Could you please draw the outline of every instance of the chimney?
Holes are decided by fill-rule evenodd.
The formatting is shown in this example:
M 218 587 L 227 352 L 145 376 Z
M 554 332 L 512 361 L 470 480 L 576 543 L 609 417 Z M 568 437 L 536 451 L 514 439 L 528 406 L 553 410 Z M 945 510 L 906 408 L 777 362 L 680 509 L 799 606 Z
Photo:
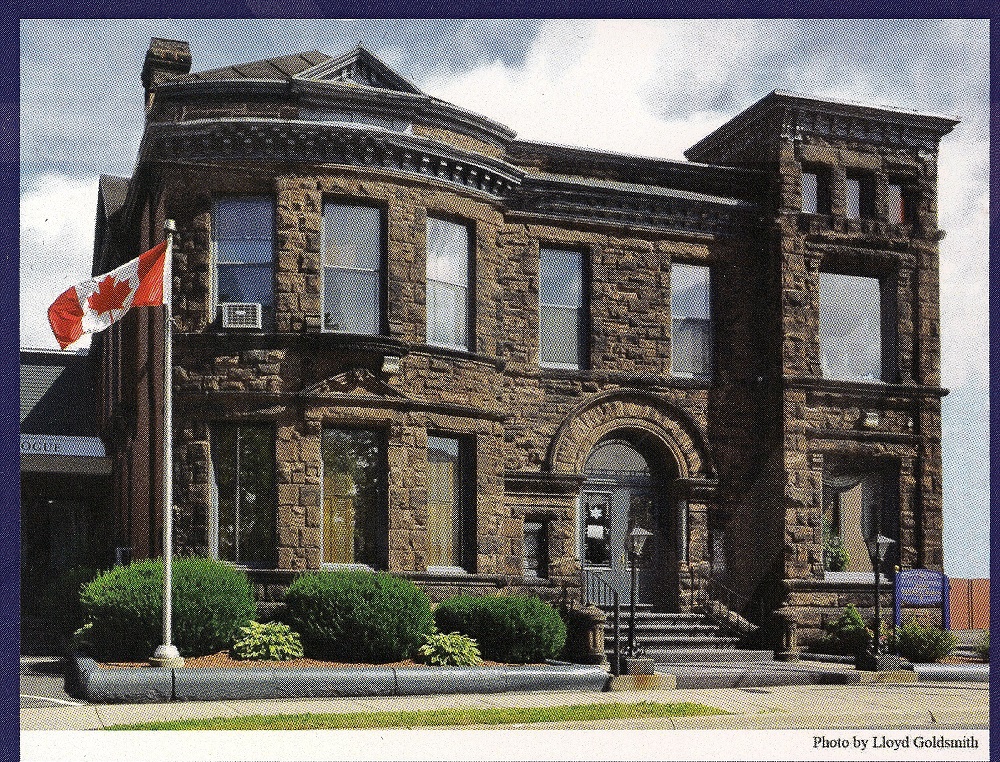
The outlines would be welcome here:
M 190 71 L 192 60 L 188 42 L 157 38 L 151 38 L 150 45 L 146 55 L 141 77 L 145 92 L 146 113 L 148 114 L 152 107 L 156 87 L 168 79 L 185 75 Z

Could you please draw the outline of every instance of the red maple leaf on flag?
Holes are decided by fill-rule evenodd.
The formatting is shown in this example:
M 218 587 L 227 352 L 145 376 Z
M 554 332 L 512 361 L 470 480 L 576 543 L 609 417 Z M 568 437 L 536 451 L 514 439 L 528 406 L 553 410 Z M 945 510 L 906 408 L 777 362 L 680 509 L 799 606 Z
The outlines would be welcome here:
M 87 300 L 90 307 L 98 314 L 103 314 L 115 310 L 123 309 L 126 300 L 133 290 L 128 281 L 116 281 L 113 276 L 108 275 L 100 282 L 98 291 L 90 295 Z

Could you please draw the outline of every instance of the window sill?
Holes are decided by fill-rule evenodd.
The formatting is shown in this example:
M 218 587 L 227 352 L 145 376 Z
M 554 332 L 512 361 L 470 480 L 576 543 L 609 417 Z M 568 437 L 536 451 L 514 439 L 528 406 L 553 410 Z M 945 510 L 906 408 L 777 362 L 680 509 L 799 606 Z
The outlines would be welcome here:
M 835 583 L 862 584 L 874 584 L 874 572 L 825 571 L 823 581 Z M 892 581 L 883 574 L 880 574 L 880 584 L 891 584 Z
M 426 571 L 427 575 L 443 576 L 466 576 L 470 573 L 465 568 L 458 566 L 427 566 Z
M 322 571 L 360 571 L 377 572 L 375 568 L 367 564 L 357 563 L 329 563 L 323 562 L 320 567 Z

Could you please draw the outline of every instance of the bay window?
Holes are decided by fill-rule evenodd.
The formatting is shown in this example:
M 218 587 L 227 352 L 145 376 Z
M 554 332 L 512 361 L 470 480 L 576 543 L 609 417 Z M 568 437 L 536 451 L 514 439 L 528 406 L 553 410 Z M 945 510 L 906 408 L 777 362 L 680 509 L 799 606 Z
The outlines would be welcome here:
M 427 569 L 437 568 L 474 571 L 474 538 L 475 534 L 473 473 L 469 441 L 459 438 L 429 435 L 427 445 Z
M 380 334 L 382 309 L 383 235 L 382 211 L 372 207 L 326 203 L 323 214 L 323 330 L 370 335 Z
M 363 564 L 376 568 L 383 565 L 384 550 L 386 485 L 385 438 L 383 433 L 375 430 L 346 428 L 323 428 L 321 443 L 321 454 L 323 470 L 322 559 L 323 564 Z
M 471 349 L 470 332 L 471 315 L 470 306 L 470 229 L 467 225 L 428 216 L 426 225 L 427 289 L 426 295 L 427 327 L 427 343 L 433 345 L 466 350 Z

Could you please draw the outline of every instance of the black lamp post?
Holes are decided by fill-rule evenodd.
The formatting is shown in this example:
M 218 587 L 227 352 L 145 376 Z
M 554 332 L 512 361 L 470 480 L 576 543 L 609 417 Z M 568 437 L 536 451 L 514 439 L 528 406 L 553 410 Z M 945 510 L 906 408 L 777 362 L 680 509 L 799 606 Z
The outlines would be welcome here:
M 873 568 L 875 580 L 875 616 L 873 653 L 875 670 L 878 671 L 880 667 L 881 647 L 880 637 L 881 631 L 881 610 L 880 601 L 881 587 L 880 580 L 881 576 L 880 569 L 890 545 L 894 543 L 892 539 L 878 533 L 877 535 L 866 539 L 866 543 Z
M 652 536 L 652 533 L 640 527 L 636 527 L 629 533 L 629 547 L 631 572 L 630 595 L 630 622 L 628 644 L 628 652 L 630 657 L 636 656 L 635 643 L 635 604 L 637 577 L 636 559 L 641 553 L 647 539 Z

